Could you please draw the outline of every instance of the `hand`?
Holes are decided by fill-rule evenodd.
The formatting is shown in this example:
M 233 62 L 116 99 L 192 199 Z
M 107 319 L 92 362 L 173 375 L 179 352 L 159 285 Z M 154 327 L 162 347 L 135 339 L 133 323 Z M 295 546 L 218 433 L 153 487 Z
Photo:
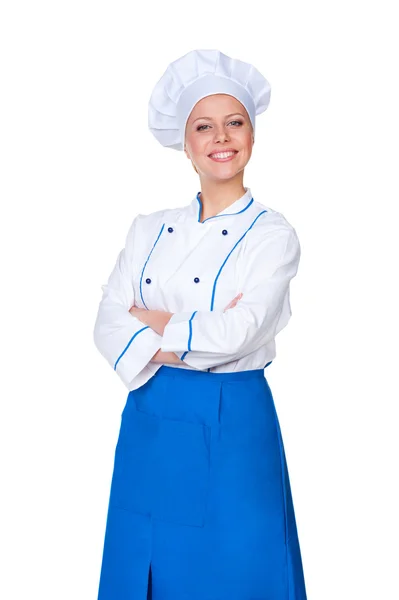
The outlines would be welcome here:
M 154 355 L 151 360 L 151 362 L 164 364 L 182 364 L 182 362 L 178 356 L 173 352 L 164 352 L 159 349 Z
M 239 293 L 225 308 L 223 312 L 224 312 L 229 309 L 235 307 L 238 302 L 242 297 L 243 295 L 243 293 Z
M 147 309 L 143 308 L 136 307 L 134 304 L 129 310 L 129 312 L 131 315 L 136 317 L 140 319 L 140 313 L 147 312 Z
M 129 313 L 133 316 L 137 318 L 146 325 L 150 327 L 157 333 L 162 336 L 164 332 L 164 329 L 169 321 L 173 314 L 173 313 L 165 311 L 159 310 L 148 310 L 144 308 L 139 308 L 134 305 L 129 309 Z

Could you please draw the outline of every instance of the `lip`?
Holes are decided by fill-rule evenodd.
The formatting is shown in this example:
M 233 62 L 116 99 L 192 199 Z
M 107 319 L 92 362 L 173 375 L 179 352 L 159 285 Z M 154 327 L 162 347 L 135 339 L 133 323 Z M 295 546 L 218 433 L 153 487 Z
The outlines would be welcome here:
M 238 151 L 233 148 L 225 148 L 223 149 L 219 149 L 212 152 L 207 156 L 212 160 L 216 162 L 226 162 L 231 160 L 234 159 L 238 152 Z M 211 154 L 216 153 L 220 153 L 222 152 L 233 152 L 235 153 L 231 156 L 226 158 L 215 158 L 211 156 Z

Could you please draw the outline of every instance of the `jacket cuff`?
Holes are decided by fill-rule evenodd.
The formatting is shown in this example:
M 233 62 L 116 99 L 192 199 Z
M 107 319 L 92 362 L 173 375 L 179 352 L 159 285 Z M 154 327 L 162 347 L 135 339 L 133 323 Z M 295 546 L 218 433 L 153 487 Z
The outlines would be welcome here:
M 161 341 L 161 350 L 164 352 L 183 352 L 188 350 L 188 346 L 191 335 L 191 321 L 194 316 L 196 311 L 188 311 L 186 312 L 174 313 L 165 327 Z
M 151 360 L 154 355 L 161 347 L 162 337 L 147 325 L 135 333 L 115 363 L 114 369 L 120 377 L 124 384 L 130 389 L 130 383 L 147 365 Z

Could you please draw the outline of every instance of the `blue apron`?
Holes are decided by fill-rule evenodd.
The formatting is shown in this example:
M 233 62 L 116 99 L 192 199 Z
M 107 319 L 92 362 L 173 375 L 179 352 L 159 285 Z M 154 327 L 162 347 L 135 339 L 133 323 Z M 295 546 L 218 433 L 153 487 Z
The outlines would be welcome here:
M 293 504 L 282 438 L 272 394 L 262 369 L 219 373 L 178 368 L 162 365 L 153 377 L 141 387 L 130 392 L 121 416 L 121 426 L 116 447 L 105 534 L 98 600 L 307 600 Z

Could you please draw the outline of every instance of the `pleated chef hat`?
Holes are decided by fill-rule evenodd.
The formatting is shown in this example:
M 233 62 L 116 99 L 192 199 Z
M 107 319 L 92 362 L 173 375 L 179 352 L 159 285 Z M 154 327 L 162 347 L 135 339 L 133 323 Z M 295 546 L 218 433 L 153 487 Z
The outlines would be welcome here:
M 255 116 L 263 112 L 267 109 L 270 99 L 271 88 L 270 84 L 256 68 L 250 64 L 230 57 L 217 50 L 204 49 L 206 50 L 193 50 L 169 64 L 166 70 L 153 89 L 149 102 L 148 111 L 148 125 L 151 132 L 163 146 L 178 150 L 184 150 L 184 142 L 186 123 L 191 112 L 197 102 L 201 99 L 209 95 L 221 93 L 233 96 L 241 102 L 247 111 L 255 132 Z

